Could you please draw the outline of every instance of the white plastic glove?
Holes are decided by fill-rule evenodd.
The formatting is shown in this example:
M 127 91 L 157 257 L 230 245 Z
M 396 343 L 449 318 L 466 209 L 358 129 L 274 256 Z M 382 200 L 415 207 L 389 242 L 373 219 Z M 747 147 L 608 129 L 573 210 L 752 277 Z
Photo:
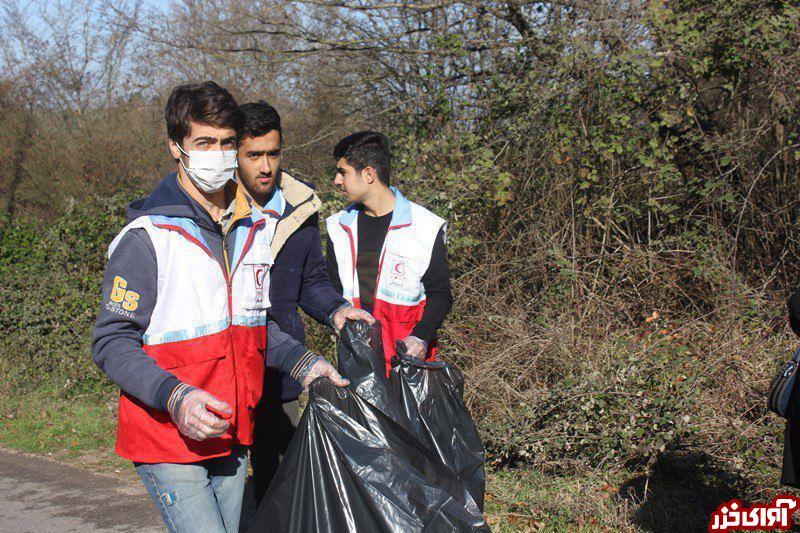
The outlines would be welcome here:
M 374 324 L 375 320 L 373 316 L 363 309 L 358 309 L 348 305 L 344 305 L 335 312 L 331 318 L 332 325 L 337 333 L 343 328 L 347 320 L 364 320 L 370 324 Z
M 324 376 L 329 378 L 335 386 L 343 387 L 349 385 L 349 380 L 343 378 L 338 372 L 335 367 L 318 355 L 318 358 L 310 367 L 305 376 L 302 376 L 300 382 L 304 390 L 307 391 L 310 384 L 316 379 Z
M 169 409 L 170 415 L 181 433 L 194 440 L 200 441 L 221 436 L 226 432 L 231 424 L 223 418 L 229 418 L 232 414 L 232 409 L 228 404 L 216 398 L 209 393 L 201 389 L 191 388 L 192 389 L 176 402 L 173 409 Z M 221 418 L 210 412 L 208 407 L 223 417 Z M 183 393 L 176 388 L 172 395 Z
M 405 346 L 407 355 L 420 359 L 424 359 L 426 355 L 428 344 L 417 337 L 409 335 L 401 341 Z

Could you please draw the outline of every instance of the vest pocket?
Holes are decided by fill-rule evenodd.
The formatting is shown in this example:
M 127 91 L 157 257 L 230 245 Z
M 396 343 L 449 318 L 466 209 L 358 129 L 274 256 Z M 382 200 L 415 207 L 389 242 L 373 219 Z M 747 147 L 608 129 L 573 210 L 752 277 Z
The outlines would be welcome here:
M 226 357 L 224 353 L 218 353 L 198 354 L 189 350 L 185 351 L 177 352 L 170 354 L 160 354 L 158 360 L 159 366 L 165 370 L 170 370 L 190 365 L 200 364 L 206 362 Z
M 269 294 L 270 280 L 270 262 L 251 260 L 243 262 L 241 275 L 243 284 L 242 305 L 243 309 L 256 310 L 261 310 L 270 308 Z
M 424 290 L 421 280 L 427 268 L 427 262 L 414 257 L 408 257 L 387 251 L 384 256 L 380 274 L 379 286 L 376 288 L 377 296 L 401 305 L 414 305 L 422 299 Z
M 421 318 L 424 310 L 425 300 L 415 305 L 399 305 L 386 302 L 387 301 L 377 300 L 373 308 L 375 318 L 379 319 L 383 325 L 383 323 L 394 325 L 401 325 L 409 330 L 404 336 L 410 334 L 410 331 Z
M 235 391 L 232 387 L 235 382 L 231 361 L 224 352 L 193 353 L 191 349 L 177 350 L 169 354 L 162 354 L 157 360 L 159 366 L 171 373 L 182 382 L 201 389 L 207 392 L 216 398 L 229 404 L 235 412 L 229 421 L 233 425 L 236 421 Z

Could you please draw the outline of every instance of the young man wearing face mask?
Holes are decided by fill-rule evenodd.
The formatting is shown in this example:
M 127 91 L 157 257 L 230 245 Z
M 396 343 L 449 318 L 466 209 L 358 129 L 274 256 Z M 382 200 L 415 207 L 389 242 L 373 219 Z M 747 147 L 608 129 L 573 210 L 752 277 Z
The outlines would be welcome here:
M 418 204 L 409 201 L 395 188 L 390 186 L 390 152 L 388 139 L 381 133 L 366 131 L 353 134 L 341 140 L 333 150 L 337 168 L 332 183 L 352 205 L 327 219 L 328 239 L 326 249 L 329 276 L 335 286 L 354 306 L 368 310 L 382 326 L 382 340 L 388 375 L 397 340 L 403 342 L 408 355 L 429 360 L 435 357 L 436 335 L 451 307 L 452 300 L 445 244 L 445 221 Z
M 239 106 L 243 116 L 239 134 L 237 180 L 245 189 L 264 216 L 276 220 L 276 229 L 271 245 L 271 254 L 274 260 L 270 273 L 270 316 L 282 330 L 305 344 L 304 328 L 297 307 L 319 322 L 339 330 L 347 319 L 363 319 L 374 322 L 371 316 L 363 310 L 352 308 L 331 285 L 322 253 L 317 214 L 321 203 L 311 186 L 292 177 L 281 170 L 282 130 L 280 116 L 274 108 L 261 100 Z M 261 403 L 257 409 L 254 439 L 250 456 L 253 472 L 253 486 L 256 503 L 260 503 L 287 448 L 300 417 L 298 400 L 302 387 L 289 375 L 268 369 Z
M 236 163 L 236 131 L 241 122 L 241 112 L 229 92 L 212 82 L 177 86 L 169 97 L 165 111 L 170 152 L 176 163 L 176 172 L 165 176 L 150 195 L 127 206 L 129 223 L 111 243 L 102 288 L 101 307 L 94 331 L 92 349 L 94 361 L 120 388 L 116 452 L 133 463 L 170 531 L 238 531 L 246 468 L 246 448 L 252 441 L 254 410 L 261 397 L 265 365 L 282 369 L 305 387 L 315 378 L 324 374 L 339 386 L 346 384 L 333 367 L 268 320 L 271 254 L 270 245 L 276 224 L 251 207 L 242 191 L 232 179 Z

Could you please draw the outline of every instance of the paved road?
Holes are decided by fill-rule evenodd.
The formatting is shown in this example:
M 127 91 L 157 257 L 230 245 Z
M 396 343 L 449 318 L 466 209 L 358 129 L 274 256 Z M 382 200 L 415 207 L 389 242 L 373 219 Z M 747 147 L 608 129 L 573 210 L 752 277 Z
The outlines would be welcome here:
M 75 532 L 164 532 L 160 518 L 143 487 L 125 484 L 116 480 L 94 475 L 90 472 L 32 456 L 0 450 L 0 531 L 27 532 L 56 531 L 60 533 Z

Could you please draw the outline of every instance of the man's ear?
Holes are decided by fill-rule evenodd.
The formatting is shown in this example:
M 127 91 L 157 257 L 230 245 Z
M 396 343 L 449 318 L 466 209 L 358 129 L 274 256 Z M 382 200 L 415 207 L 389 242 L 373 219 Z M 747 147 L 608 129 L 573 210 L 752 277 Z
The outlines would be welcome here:
M 371 185 L 378 179 L 376 170 L 372 167 L 368 166 L 363 169 L 362 174 L 367 184 Z
M 168 139 L 168 146 L 173 159 L 177 160 L 180 159 L 181 153 L 178 147 L 177 143 L 175 143 L 172 139 Z

